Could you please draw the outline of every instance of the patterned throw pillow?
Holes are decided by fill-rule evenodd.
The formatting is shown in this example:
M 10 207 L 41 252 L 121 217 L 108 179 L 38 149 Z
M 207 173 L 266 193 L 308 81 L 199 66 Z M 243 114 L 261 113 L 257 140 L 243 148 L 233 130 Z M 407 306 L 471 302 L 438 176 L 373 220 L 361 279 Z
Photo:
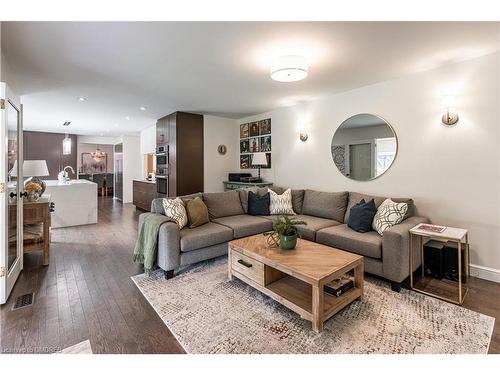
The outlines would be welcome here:
M 406 213 L 408 209 L 408 203 L 397 203 L 388 198 L 380 205 L 375 216 L 373 220 L 373 229 L 377 231 L 382 236 L 383 232 L 393 226 L 402 222 Z
M 289 187 L 283 194 L 279 195 L 272 190 L 268 189 L 270 196 L 270 204 L 269 209 L 271 215 L 296 215 L 293 210 L 292 201 L 291 189 Z
M 166 216 L 175 221 L 178 225 L 180 230 L 181 229 L 188 224 L 188 219 L 185 207 L 183 202 L 181 198 L 178 197 L 174 199 L 166 199 L 168 198 L 163 199 L 163 205 Z

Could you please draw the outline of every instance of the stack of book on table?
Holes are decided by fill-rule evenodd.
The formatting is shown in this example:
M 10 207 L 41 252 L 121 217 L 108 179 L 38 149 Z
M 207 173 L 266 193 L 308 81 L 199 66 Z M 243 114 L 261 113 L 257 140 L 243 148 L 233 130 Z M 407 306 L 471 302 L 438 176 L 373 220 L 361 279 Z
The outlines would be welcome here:
M 340 278 L 334 280 L 324 285 L 324 292 L 328 294 L 333 296 L 338 297 L 345 293 L 349 290 L 354 287 L 354 282 L 349 276 L 345 275 Z

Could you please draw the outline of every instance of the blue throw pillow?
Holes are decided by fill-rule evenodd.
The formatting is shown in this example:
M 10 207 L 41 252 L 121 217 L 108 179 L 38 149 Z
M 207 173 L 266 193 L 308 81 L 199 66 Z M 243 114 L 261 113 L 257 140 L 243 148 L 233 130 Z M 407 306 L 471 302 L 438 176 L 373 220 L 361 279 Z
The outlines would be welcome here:
M 375 204 L 373 199 L 366 203 L 363 198 L 362 200 L 351 208 L 349 217 L 347 225 L 352 229 L 357 232 L 363 233 L 368 232 L 372 230 L 372 225 L 373 219 L 377 211 Z
M 270 206 L 270 196 L 269 192 L 261 196 L 250 191 L 249 190 L 248 199 L 248 214 L 253 215 L 261 215 L 266 216 L 270 215 L 269 204 Z

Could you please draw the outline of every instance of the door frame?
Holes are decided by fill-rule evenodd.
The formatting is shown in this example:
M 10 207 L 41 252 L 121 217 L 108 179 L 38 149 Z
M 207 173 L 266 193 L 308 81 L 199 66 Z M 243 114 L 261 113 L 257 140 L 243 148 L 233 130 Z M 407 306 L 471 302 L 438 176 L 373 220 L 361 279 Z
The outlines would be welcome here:
M 23 268 L 23 200 L 19 198 L 20 193 L 23 189 L 22 182 L 24 181 L 23 174 L 23 108 L 18 97 L 10 90 L 6 83 L 0 81 L 0 99 L 3 99 L 3 105 L 0 109 L 0 121 L 7 120 L 7 108 L 10 103 L 18 112 L 17 137 L 17 149 L 18 147 L 17 164 L 18 168 L 17 175 L 17 188 L 16 192 L 17 196 L 17 258 L 9 271 L 8 268 L 8 220 L 9 210 L 8 201 L 9 197 L 8 192 L 8 175 L 7 160 L 8 145 L 4 141 L 8 135 L 7 131 L 7 126 L 1 126 L 0 133 L 0 184 L 2 184 L 0 190 L 0 215 L 1 219 L 0 230 L 0 242 L 5 252 L 4 256 L 0 256 L 0 304 L 4 304 L 7 300 L 20 273 Z

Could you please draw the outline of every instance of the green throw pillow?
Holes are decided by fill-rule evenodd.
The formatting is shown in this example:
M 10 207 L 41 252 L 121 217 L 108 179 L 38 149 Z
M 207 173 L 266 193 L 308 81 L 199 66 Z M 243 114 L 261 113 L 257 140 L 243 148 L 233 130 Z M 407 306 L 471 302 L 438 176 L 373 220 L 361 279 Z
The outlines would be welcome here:
M 186 208 L 189 224 L 189 228 L 194 228 L 200 226 L 209 222 L 209 218 L 208 211 L 207 207 L 201 198 L 197 197 L 186 201 Z

